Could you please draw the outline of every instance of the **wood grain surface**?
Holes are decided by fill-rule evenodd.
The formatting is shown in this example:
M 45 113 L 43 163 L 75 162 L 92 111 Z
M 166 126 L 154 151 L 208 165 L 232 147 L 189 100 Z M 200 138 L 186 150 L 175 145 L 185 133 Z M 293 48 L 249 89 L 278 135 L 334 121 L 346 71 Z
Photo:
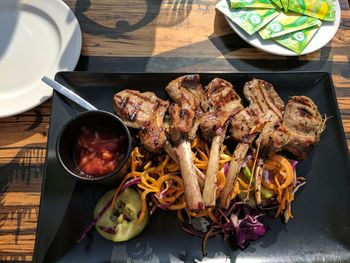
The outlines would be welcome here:
M 82 53 L 76 69 L 85 71 L 138 72 L 199 72 L 222 71 L 232 72 L 243 71 L 301 71 L 305 70 L 318 71 L 327 71 L 332 74 L 347 141 L 350 146 L 350 14 L 349 5 L 346 0 L 340 0 L 342 12 L 340 28 L 331 42 L 320 50 L 308 55 L 299 57 L 281 57 L 262 52 L 243 41 L 230 29 L 223 16 L 214 9 L 216 1 L 212 0 L 118 0 L 66 0 L 65 2 L 72 8 L 80 24 L 83 35 Z M 0 119 L 0 261 L 32 261 L 40 198 L 51 104 L 50 100 L 35 108 L 16 116 Z

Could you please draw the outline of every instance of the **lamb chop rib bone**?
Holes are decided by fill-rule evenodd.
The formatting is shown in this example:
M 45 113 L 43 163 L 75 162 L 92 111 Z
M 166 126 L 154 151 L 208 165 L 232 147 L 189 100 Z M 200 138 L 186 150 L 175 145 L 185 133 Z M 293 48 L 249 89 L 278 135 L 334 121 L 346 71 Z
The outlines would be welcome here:
M 257 134 L 268 123 L 277 121 L 282 119 L 284 107 L 284 102 L 278 95 L 271 84 L 263 80 L 255 79 L 246 83 L 243 90 L 244 95 L 249 102 L 249 106 L 233 117 L 231 122 L 231 126 L 232 137 L 239 142 L 233 154 L 233 155 L 226 178 L 226 183 L 224 188 L 220 195 L 220 206 L 227 209 L 231 200 L 232 192 L 238 176 L 241 166 L 250 146 Z M 261 184 L 255 183 L 256 191 L 260 191 Z M 261 179 L 254 178 L 258 183 Z
M 164 149 L 169 156 L 179 165 L 179 160 L 178 160 L 176 152 L 174 148 L 168 140 L 165 144 Z M 205 176 L 195 165 L 195 170 L 197 177 L 198 182 L 201 190 L 204 188 Z
M 206 87 L 201 106 L 205 113 L 203 114 L 200 122 L 200 126 L 203 135 L 206 140 L 212 142 L 210 152 L 205 179 L 205 183 L 203 191 L 203 200 L 206 207 L 211 207 L 215 206 L 216 200 L 216 189 L 217 173 L 219 169 L 220 150 L 225 137 L 229 119 L 243 109 L 242 101 L 234 89 L 231 83 L 219 78 L 214 78 Z
M 165 89 L 168 94 L 175 102 L 170 107 L 169 112 L 171 117 L 170 122 L 170 136 L 175 145 L 175 151 L 180 167 L 181 173 L 184 183 L 185 197 L 188 210 L 200 210 L 204 208 L 204 205 L 198 181 L 197 179 L 195 166 L 193 161 L 191 148 L 189 140 L 194 138 L 199 124 L 199 119 L 202 113 L 200 106 L 203 93 L 203 89 L 198 75 L 184 75 L 170 82 Z
M 281 151 L 286 144 L 289 138 L 289 133 L 281 123 L 277 121 L 275 122 L 271 122 L 265 125 L 256 142 L 261 151 L 258 154 L 256 170 L 254 171 L 255 185 L 259 187 L 255 187 L 255 200 L 257 205 L 261 205 L 261 184 L 263 173 L 264 164 L 268 157 L 277 152 Z

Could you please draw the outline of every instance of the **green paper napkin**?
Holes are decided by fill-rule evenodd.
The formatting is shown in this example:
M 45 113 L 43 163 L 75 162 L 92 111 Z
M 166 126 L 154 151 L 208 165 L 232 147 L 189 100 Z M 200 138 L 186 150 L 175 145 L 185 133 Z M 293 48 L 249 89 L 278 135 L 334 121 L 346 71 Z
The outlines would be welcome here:
M 313 26 L 313 27 L 287 34 L 273 39 L 274 40 L 280 44 L 295 52 L 295 53 L 299 54 L 304 50 L 318 30 L 320 26 Z
M 297 31 L 317 25 L 321 25 L 321 21 L 316 18 L 306 16 L 299 14 L 289 12 L 287 13 L 282 13 L 274 19 L 268 24 L 259 31 L 260 36 L 264 39 L 274 38 L 283 35 L 293 32 Z
M 268 23 L 277 16 L 280 14 L 276 9 L 229 9 L 227 2 L 224 0 L 219 2 L 216 6 L 216 8 L 228 17 L 250 35 L 256 32 L 261 28 Z

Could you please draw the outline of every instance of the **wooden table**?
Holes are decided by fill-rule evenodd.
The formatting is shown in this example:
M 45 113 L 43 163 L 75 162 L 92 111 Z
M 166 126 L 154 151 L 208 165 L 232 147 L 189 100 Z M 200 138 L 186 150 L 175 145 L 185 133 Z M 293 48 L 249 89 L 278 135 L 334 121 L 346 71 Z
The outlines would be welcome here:
M 300 71 L 304 70 L 327 71 L 332 74 L 347 140 L 350 146 L 350 13 L 348 1 L 340 0 L 342 15 L 340 27 L 332 42 L 317 52 L 301 57 L 283 57 L 267 54 L 252 47 L 239 38 L 228 26 L 223 16 L 214 9 L 216 0 L 132 0 L 66 0 L 65 2 L 73 9 L 79 21 L 83 34 L 82 52 L 76 70 L 90 71 L 133 72 L 185 72 L 226 71 L 230 72 L 245 71 L 287 70 Z M 0 119 L 0 261 L 31 261 L 33 252 L 40 198 L 51 104 L 50 100 L 35 108 L 17 116 Z

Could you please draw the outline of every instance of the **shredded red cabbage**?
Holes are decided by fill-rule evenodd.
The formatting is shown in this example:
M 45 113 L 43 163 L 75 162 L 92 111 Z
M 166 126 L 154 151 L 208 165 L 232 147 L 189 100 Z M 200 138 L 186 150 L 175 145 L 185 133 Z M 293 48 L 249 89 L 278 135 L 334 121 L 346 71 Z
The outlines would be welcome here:
M 132 179 L 126 182 L 121 188 L 119 193 L 121 193 L 131 186 L 136 184 L 141 183 L 141 178 L 136 178 Z
M 203 254 L 206 254 L 205 250 L 206 244 L 207 239 L 221 233 L 225 241 L 229 236 L 233 236 L 235 239 L 235 245 L 242 249 L 246 248 L 250 241 L 256 240 L 266 234 L 266 227 L 257 219 L 262 215 L 254 215 L 254 210 L 247 205 L 241 202 L 235 202 L 225 213 L 220 210 L 221 215 L 218 221 L 212 225 L 208 227 L 208 231 L 205 233 L 201 231 L 195 230 L 191 224 L 180 223 L 181 228 L 186 232 L 192 235 L 198 236 L 204 238 L 202 246 L 203 246 Z
M 243 168 L 247 166 L 248 161 L 253 158 L 253 156 L 249 154 L 250 155 L 248 155 L 245 157 L 241 167 Z
M 263 170 L 263 177 L 264 181 L 269 182 L 273 182 L 274 180 L 274 179 L 271 172 L 267 170 Z
M 294 160 L 291 160 L 291 164 L 293 169 L 295 169 L 297 164 L 298 164 L 298 161 Z
M 236 245 L 242 249 L 244 249 L 249 243 L 247 242 L 256 240 L 266 234 L 266 227 L 257 219 L 262 215 L 253 215 L 253 211 L 250 207 L 245 204 L 236 202 L 228 211 L 228 215 L 221 217 L 219 225 L 214 225 L 215 228 L 220 228 L 225 240 L 231 235 L 235 237 Z M 225 222 L 222 222 L 224 218 Z
M 113 227 L 110 227 L 98 226 L 98 228 L 105 232 L 109 234 L 114 235 L 117 233 L 117 229 Z
M 168 185 L 164 190 L 160 192 L 159 197 L 160 198 L 164 198 L 165 197 L 168 190 L 169 190 L 173 183 L 173 180 L 169 180 L 169 184 Z
M 111 205 L 112 203 L 113 197 L 110 201 L 106 202 L 105 206 L 101 210 L 98 214 L 91 222 L 86 228 L 83 232 L 81 237 L 78 239 L 77 243 L 78 243 L 83 240 L 86 236 L 91 230 L 95 225 L 97 221 L 98 221 Z
M 230 220 L 231 221 L 234 228 L 234 232 L 237 246 L 243 249 L 247 246 L 249 241 L 253 241 L 258 239 L 264 235 L 266 234 L 266 229 L 264 225 L 260 222 L 258 220 L 258 216 L 255 216 L 247 215 L 242 219 L 238 219 L 237 215 L 236 214 L 232 214 Z
M 296 187 L 297 183 L 297 177 L 296 170 L 296 166 L 298 163 L 298 161 L 293 160 L 292 159 L 291 164 L 293 171 L 294 176 L 293 181 L 293 187 Z
M 298 179 L 294 188 L 293 192 L 296 193 L 300 188 L 301 187 L 307 183 L 304 181 L 298 181 Z
M 160 204 L 156 207 L 160 207 L 158 208 L 165 210 L 170 206 L 167 204 Z
M 228 162 L 226 164 L 225 162 L 224 168 L 224 172 L 223 170 L 225 177 L 227 175 L 229 168 L 229 162 Z

